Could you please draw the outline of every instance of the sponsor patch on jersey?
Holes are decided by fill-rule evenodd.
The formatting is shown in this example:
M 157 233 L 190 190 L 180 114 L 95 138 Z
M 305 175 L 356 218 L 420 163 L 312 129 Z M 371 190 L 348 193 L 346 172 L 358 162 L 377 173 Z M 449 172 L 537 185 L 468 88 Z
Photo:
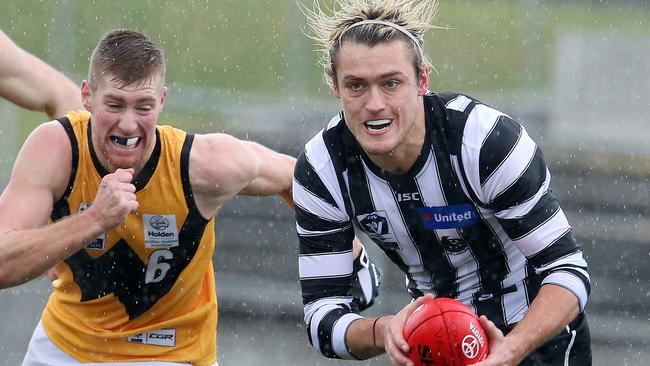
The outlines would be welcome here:
M 368 214 L 358 215 L 357 219 L 362 230 L 374 241 L 379 245 L 386 249 L 398 250 L 400 247 L 396 239 L 396 237 L 391 227 L 385 211 L 377 211 Z
M 143 214 L 144 230 L 145 248 L 167 248 L 179 246 L 178 233 L 175 215 L 159 215 Z
M 417 210 L 425 228 L 430 230 L 441 229 L 448 229 L 461 228 L 476 224 L 478 221 L 478 216 L 472 204 L 464 204 L 462 205 L 456 205 L 418 208 Z
M 160 346 L 167 347 L 174 347 L 176 338 L 176 329 L 170 328 L 167 328 L 139 334 L 127 337 L 127 342 L 137 343 Z
M 96 238 L 92 241 L 86 245 L 85 249 L 90 249 L 103 250 L 105 245 L 106 239 L 106 235 L 107 234 L 103 233 Z M 90 203 L 81 202 L 79 206 L 77 214 L 81 213 L 90 207 Z

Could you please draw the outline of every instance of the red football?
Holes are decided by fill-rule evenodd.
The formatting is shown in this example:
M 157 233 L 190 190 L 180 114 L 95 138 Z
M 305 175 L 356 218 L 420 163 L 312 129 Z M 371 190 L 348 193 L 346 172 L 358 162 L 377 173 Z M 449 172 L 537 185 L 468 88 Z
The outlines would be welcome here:
M 460 366 L 471 365 L 485 359 L 488 354 L 488 346 L 487 337 L 475 313 L 468 307 L 459 301 L 448 298 L 434 298 L 425 302 L 417 308 L 407 321 L 404 327 L 404 337 L 410 348 L 408 356 L 416 366 Z

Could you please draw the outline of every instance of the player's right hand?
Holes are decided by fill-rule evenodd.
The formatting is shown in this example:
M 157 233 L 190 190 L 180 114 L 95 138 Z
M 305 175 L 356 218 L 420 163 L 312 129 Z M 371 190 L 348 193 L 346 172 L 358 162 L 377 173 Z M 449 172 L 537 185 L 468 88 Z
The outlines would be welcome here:
M 103 177 L 94 201 L 87 211 L 95 217 L 102 228 L 106 231 L 115 227 L 122 223 L 129 213 L 135 210 L 139 207 L 135 194 L 136 187 L 133 183 L 134 169 L 131 168 L 127 169 L 118 169 L 114 172 Z

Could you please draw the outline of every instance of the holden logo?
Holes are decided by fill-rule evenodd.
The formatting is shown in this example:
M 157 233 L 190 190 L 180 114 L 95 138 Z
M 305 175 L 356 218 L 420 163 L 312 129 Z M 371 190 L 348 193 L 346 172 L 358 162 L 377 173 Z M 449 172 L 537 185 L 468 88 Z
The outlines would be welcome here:
M 151 217 L 149 221 L 151 225 L 154 229 L 162 231 L 166 231 L 169 226 L 169 222 L 168 219 L 163 216 L 159 215 L 155 215 Z
M 467 358 L 472 359 L 478 356 L 479 352 L 479 344 L 477 338 L 472 335 L 466 335 L 462 341 L 462 352 Z

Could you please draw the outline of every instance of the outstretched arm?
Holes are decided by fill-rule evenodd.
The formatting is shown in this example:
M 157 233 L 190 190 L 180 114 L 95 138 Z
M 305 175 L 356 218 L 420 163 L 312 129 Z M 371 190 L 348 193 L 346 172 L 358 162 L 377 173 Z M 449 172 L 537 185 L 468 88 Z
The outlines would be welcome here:
M 0 96 L 22 107 L 35 111 L 46 112 L 51 119 L 60 117 L 69 111 L 82 109 L 81 99 L 79 87 L 60 72 L 56 70 L 38 58 L 17 46 L 6 34 L 0 31 Z
M 190 179 L 198 208 L 204 217 L 208 218 L 214 215 L 221 205 L 238 194 L 263 196 L 268 195 L 279 194 L 292 208 L 291 187 L 295 158 L 274 151 L 254 142 L 240 140 L 230 135 L 215 133 L 216 134 L 195 135 L 190 156 Z

